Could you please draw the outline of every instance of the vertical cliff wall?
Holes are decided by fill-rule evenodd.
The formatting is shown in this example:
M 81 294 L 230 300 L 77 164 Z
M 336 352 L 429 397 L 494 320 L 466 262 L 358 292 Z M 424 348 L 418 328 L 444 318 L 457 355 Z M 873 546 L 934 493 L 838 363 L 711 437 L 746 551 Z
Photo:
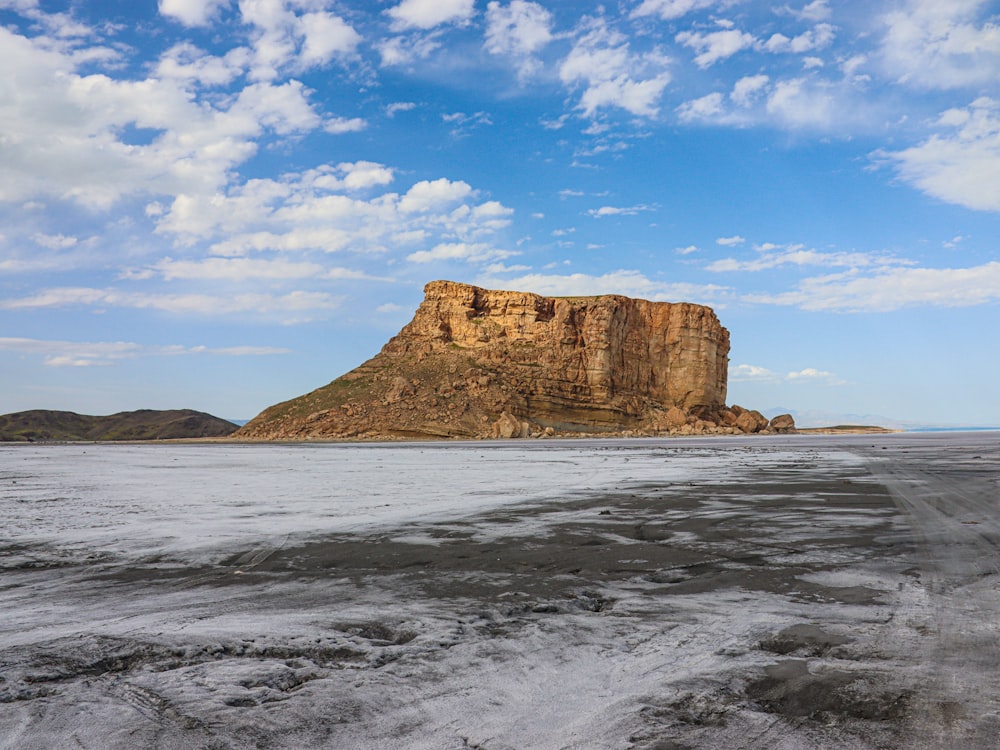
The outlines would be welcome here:
M 462 348 L 479 360 L 514 366 L 520 370 L 533 369 L 536 395 L 585 397 L 596 405 L 618 398 L 636 396 L 664 405 L 684 408 L 724 406 L 726 396 L 729 338 L 711 308 L 687 303 L 653 302 L 616 295 L 556 299 L 529 293 L 487 290 L 456 282 L 436 281 L 425 286 L 425 297 L 411 322 L 382 350 L 387 353 L 430 352 L 450 347 Z

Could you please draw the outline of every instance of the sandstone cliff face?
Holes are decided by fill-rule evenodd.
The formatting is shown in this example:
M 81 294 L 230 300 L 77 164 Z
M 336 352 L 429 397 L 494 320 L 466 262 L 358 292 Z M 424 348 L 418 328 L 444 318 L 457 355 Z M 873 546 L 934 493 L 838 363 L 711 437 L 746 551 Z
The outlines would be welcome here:
M 736 424 L 739 415 L 725 407 L 729 337 L 711 309 L 695 304 L 652 302 L 615 295 L 555 299 L 529 293 L 486 290 L 462 283 L 435 281 L 425 286 L 425 297 L 411 321 L 374 358 L 319 390 L 266 410 L 237 433 L 237 437 L 262 439 L 436 437 L 501 437 L 564 433 L 741 431 Z
M 441 280 L 427 285 L 424 299 L 411 322 L 384 348 L 384 353 L 427 353 L 449 346 L 466 349 L 478 359 L 513 367 L 533 380 L 534 407 L 544 411 L 568 398 L 575 404 L 607 405 L 633 396 L 683 408 L 721 406 L 725 404 L 729 344 L 728 335 L 710 308 L 691 304 L 657 303 L 614 295 L 565 299 L 549 298 L 529 293 L 496 291 Z

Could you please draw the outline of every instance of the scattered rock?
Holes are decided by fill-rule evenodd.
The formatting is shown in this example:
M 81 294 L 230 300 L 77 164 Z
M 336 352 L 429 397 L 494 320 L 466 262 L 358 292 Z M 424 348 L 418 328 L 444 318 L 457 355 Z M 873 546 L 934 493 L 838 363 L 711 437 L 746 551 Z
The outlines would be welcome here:
M 769 422 L 759 411 L 753 410 L 748 411 L 741 409 L 736 421 L 736 425 L 743 433 L 748 434 L 757 433 L 766 428 Z
M 785 434 L 795 433 L 796 429 L 794 419 L 790 414 L 784 414 L 773 417 L 768 424 L 768 429 L 774 433 Z
M 386 394 L 385 401 L 386 404 L 394 404 L 415 395 L 415 389 L 408 379 L 401 376 L 396 376 L 393 380 Z

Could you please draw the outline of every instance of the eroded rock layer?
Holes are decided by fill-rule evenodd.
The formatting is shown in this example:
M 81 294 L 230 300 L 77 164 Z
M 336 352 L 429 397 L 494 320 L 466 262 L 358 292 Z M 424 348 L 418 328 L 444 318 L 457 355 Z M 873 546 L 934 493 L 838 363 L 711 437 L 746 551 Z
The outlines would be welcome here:
M 760 414 L 725 408 L 729 337 L 710 308 L 694 304 L 653 302 L 616 295 L 551 299 L 531 293 L 488 290 L 462 283 L 435 281 L 425 286 L 425 297 L 412 319 L 373 359 L 316 391 L 267 409 L 238 432 L 237 437 L 260 439 L 507 437 L 564 433 L 627 433 L 758 431 L 769 424 Z M 743 413 L 756 415 L 743 420 L 752 430 L 736 426 Z

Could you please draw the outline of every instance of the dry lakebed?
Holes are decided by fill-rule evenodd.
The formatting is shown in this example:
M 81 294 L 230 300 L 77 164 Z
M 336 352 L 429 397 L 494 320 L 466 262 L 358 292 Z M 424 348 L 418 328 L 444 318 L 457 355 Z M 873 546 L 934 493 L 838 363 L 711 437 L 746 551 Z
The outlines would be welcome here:
M 742 437 L 738 438 L 380 444 L 0 445 L 0 748 L 14 750 L 163 748 L 510 749 L 604 748 L 674 750 L 701 748 L 995 748 L 1000 729 L 1000 433 Z

